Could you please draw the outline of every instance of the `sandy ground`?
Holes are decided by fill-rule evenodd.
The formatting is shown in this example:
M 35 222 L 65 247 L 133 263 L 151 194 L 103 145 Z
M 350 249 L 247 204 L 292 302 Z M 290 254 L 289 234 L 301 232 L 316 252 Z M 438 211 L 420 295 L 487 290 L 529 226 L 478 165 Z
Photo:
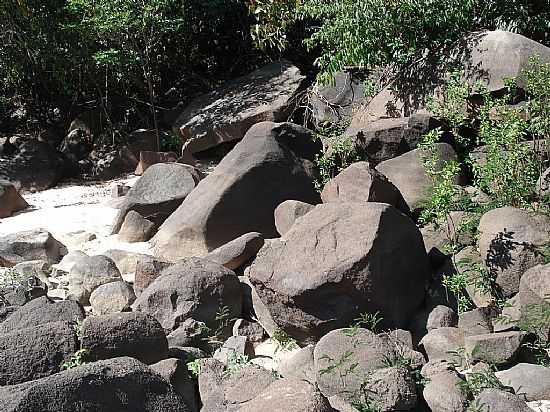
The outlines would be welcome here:
M 543 400 L 545 401 L 541 401 L 529 402 L 528 404 L 530 408 L 537 412 L 550 412 L 550 400 Z
M 146 243 L 127 243 L 119 241 L 116 235 L 110 237 L 110 227 L 118 210 L 108 203 L 113 203 L 111 192 L 112 187 L 120 183 L 132 186 L 139 177 L 129 176 L 124 178 L 98 183 L 66 183 L 51 189 L 35 193 L 24 193 L 23 196 L 30 206 L 28 209 L 8 218 L 0 219 L 0 236 L 21 231 L 43 228 L 50 232 L 57 239 L 66 244 L 69 250 L 82 250 L 89 254 L 99 254 L 110 249 L 120 249 L 143 253 L 150 253 L 150 246 Z M 83 233 L 95 234 L 96 239 L 82 243 Z

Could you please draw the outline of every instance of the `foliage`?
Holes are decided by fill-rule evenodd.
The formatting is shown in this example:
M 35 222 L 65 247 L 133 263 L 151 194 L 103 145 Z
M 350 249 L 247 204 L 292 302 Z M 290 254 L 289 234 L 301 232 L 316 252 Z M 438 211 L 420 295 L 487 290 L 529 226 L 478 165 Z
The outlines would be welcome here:
M 277 344 L 277 350 L 290 350 L 298 348 L 298 345 L 295 339 L 289 336 L 284 330 L 280 329 L 276 329 L 273 333 L 272 338 Z
M 345 124 L 333 124 L 325 127 L 321 126 L 317 137 L 322 140 L 324 148 L 323 153 L 316 156 L 315 162 L 319 175 L 315 184 L 318 191 L 322 191 L 324 185 L 344 169 L 353 163 L 361 160 L 354 141 L 352 137 L 343 134 L 346 128 Z
M 488 102 L 481 108 L 480 115 L 479 142 L 485 146 L 485 159 L 481 162 L 472 162 L 476 185 L 489 195 L 497 206 L 511 205 L 517 207 L 524 207 L 528 205 L 539 175 L 538 172 L 539 168 L 533 148 L 525 140 L 528 124 L 518 111 L 507 107 L 503 101 L 494 103 L 487 97 Z M 497 121 L 492 119 L 491 111 L 496 112 Z
M 200 359 L 194 359 L 186 364 L 188 370 L 190 374 L 194 379 L 198 379 L 201 369 Z
M 213 349 L 216 349 L 222 346 L 224 342 L 224 335 L 233 320 L 230 314 L 230 309 L 226 306 L 222 305 L 218 310 L 215 317 L 216 325 L 215 329 L 211 329 L 205 325 L 203 327 L 203 332 L 207 337 L 208 342 Z
M 249 361 L 248 355 L 243 355 L 238 353 L 234 351 L 229 351 L 227 358 L 227 363 L 224 372 L 224 376 L 230 376 L 236 373 L 244 367 Z
M 62 370 L 67 370 L 75 368 L 84 364 L 89 354 L 89 350 L 83 348 L 74 353 L 70 358 L 70 359 L 65 362 L 61 365 Z
M 250 19 L 247 6 L 243 0 L 214 0 L 206 2 L 193 0 L 5 0 L 0 6 L 0 95 L 21 97 L 22 101 L 35 103 L 36 108 L 45 111 L 58 107 L 69 117 L 86 110 L 100 108 L 110 128 L 120 128 L 132 123 L 133 130 L 140 127 L 151 128 L 156 112 L 216 85 L 222 80 L 247 72 L 256 67 L 260 57 L 254 50 L 250 33 Z
M 298 17 L 298 8 L 299 0 L 282 0 L 277 1 L 269 0 L 254 0 L 249 3 L 250 13 L 254 16 L 255 22 L 252 26 L 251 31 L 252 37 L 257 47 L 263 50 L 274 50 L 281 51 L 287 48 L 289 44 L 287 37 L 287 33 L 292 25 Z
M 522 314 L 520 319 L 517 324 L 520 330 L 524 331 L 533 335 L 534 341 L 525 344 L 534 354 L 539 364 L 546 366 L 550 366 L 550 343 L 549 339 L 550 335 L 550 295 L 543 302 L 536 304 L 532 304 L 522 309 Z
M 451 293 L 455 296 L 457 300 L 459 314 L 471 309 L 473 304 L 466 291 L 466 287 L 468 286 L 470 281 L 468 275 L 465 273 L 458 272 L 453 274 L 443 276 L 442 282 L 447 292 L 447 293 Z
M 506 388 L 496 376 L 492 369 L 485 369 L 487 370 L 475 371 L 468 373 L 466 380 L 460 382 L 459 385 L 461 390 L 465 393 L 468 398 L 472 399 L 478 396 L 484 389 L 495 389 L 506 390 Z
M 420 218 L 420 222 L 426 224 L 434 221 L 438 226 L 446 222 L 449 212 L 453 210 L 458 193 L 455 183 L 456 176 L 460 173 L 460 167 L 457 161 L 446 161 L 442 166 L 435 144 L 439 140 L 440 132 L 438 128 L 424 135 L 419 146 L 422 154 L 422 160 L 426 173 L 432 182 L 429 200 L 422 212 Z
M 356 336 L 360 328 L 365 328 L 377 333 L 379 324 L 383 321 L 383 317 L 381 315 L 379 311 L 378 311 L 374 313 L 369 313 L 365 312 L 360 314 L 359 318 L 355 319 L 351 326 L 343 330 L 344 334 L 350 337 Z
M 442 1 L 420 0 L 387 1 L 383 0 L 362 0 L 358 1 L 340 0 L 329 1 L 321 0 L 251 0 L 253 13 L 259 9 L 257 23 L 254 27 L 256 41 L 261 44 L 263 40 L 282 49 L 285 45 L 285 30 L 297 20 L 313 21 L 310 25 L 310 36 L 304 40 L 309 47 L 320 51 L 316 63 L 320 71 L 319 80 L 324 83 L 331 82 L 334 73 L 348 67 L 357 67 L 368 70 L 389 65 L 401 68 L 413 68 L 418 61 L 424 59 L 429 51 L 438 51 L 468 32 L 486 29 L 500 29 L 517 32 L 542 41 L 550 41 L 550 5 L 548 1 L 502 0 L 483 1 L 479 0 L 446 0 Z

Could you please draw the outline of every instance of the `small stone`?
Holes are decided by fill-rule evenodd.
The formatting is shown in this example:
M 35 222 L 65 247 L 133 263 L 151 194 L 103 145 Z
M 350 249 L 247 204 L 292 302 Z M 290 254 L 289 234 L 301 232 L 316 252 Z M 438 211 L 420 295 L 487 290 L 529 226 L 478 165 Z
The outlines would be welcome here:
M 132 288 L 130 285 L 123 281 L 117 281 L 102 285 L 93 291 L 90 297 L 90 302 L 94 314 L 103 315 L 113 313 L 129 311 L 133 302 L 135 301 L 136 297 Z

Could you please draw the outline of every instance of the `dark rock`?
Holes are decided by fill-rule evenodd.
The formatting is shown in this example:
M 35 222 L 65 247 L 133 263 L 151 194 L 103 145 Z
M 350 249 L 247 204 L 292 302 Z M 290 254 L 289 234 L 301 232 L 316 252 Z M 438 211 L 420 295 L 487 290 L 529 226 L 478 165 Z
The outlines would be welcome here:
M 42 325 L 51 322 L 56 322 L 60 321 L 69 322 L 81 322 L 84 318 L 84 310 L 79 304 L 73 301 L 63 301 L 55 303 L 45 296 L 32 300 L 23 306 L 0 324 L 0 334 L 10 333 L 27 328 Z
M 362 393 L 362 381 L 356 376 L 366 376 L 376 370 L 386 368 L 387 364 L 399 358 L 410 359 L 412 364 L 417 364 L 419 353 L 413 351 L 396 341 L 392 341 L 383 336 L 379 336 L 368 330 L 360 328 L 356 330 L 344 329 L 335 330 L 322 337 L 315 347 L 314 352 L 314 362 L 317 382 L 322 393 L 328 397 L 337 395 L 345 399 L 357 399 Z M 351 368 L 354 373 L 344 373 Z
M 7 161 L 0 161 L 0 179 L 9 181 L 15 184 L 19 189 L 38 190 L 43 190 L 55 186 L 61 179 L 69 174 L 67 162 L 63 155 L 48 144 L 31 138 L 20 145 L 16 154 Z
M 118 233 L 128 212 L 133 211 L 150 220 L 153 220 L 160 225 L 171 213 L 173 213 L 199 182 L 200 178 L 195 169 L 189 166 L 176 163 L 163 163 L 152 165 L 134 185 L 125 197 L 125 202 L 119 210 L 112 227 L 112 234 Z M 151 218 L 155 215 L 155 219 Z
M 68 360 L 79 348 L 78 341 L 74 327 L 68 322 L 52 322 L 14 331 L 0 335 L 0 386 L 7 385 L 14 385 L 20 383 L 42 378 L 51 375 L 60 371 L 63 363 Z M 2 400 L 0 395 L 0 405 Z
M 68 279 L 69 283 L 69 298 L 75 300 L 84 305 L 87 305 L 92 292 L 100 286 L 108 283 L 122 280 L 121 275 L 113 260 L 103 255 L 95 256 L 83 256 L 79 258 L 71 268 Z
M 497 389 L 490 388 L 488 389 L 484 389 L 473 401 L 482 406 L 486 412 L 532 412 L 532 410 L 521 398 L 514 394 Z
M 388 178 L 390 182 L 394 184 L 400 192 L 405 200 L 410 210 L 415 213 L 422 208 L 429 197 L 429 190 L 434 183 L 426 173 L 422 158 L 422 149 L 416 149 L 392 159 L 381 162 L 376 169 Z M 439 160 L 435 170 L 440 170 L 447 161 L 457 160 L 457 156 L 452 146 L 446 143 L 436 143 L 435 148 Z M 459 183 L 459 176 L 456 177 L 454 182 Z
M 156 224 L 147 219 L 137 212 L 131 209 L 126 215 L 119 231 L 118 236 L 120 240 L 130 243 L 137 242 L 146 242 L 153 236 L 156 229 Z
M 464 347 L 464 333 L 458 328 L 444 327 L 432 330 L 425 336 L 421 340 L 420 344 L 426 352 L 429 361 L 441 360 L 456 360 L 459 356 L 459 350 Z
M 205 331 L 204 324 L 191 318 L 188 318 L 181 323 L 175 330 L 168 334 L 167 339 L 170 347 L 191 347 L 191 346 L 199 348 L 210 349 L 208 343 L 209 337 Z
M 543 62 L 550 62 L 550 53 L 549 48 L 533 40 L 518 34 L 498 30 L 478 33 L 469 33 L 457 42 L 454 47 L 425 60 L 414 68 L 416 74 L 426 74 L 420 78 L 414 74 L 412 83 L 408 78 L 410 73 L 393 78 L 389 85 L 355 113 L 350 128 L 356 128 L 380 118 L 407 116 L 425 107 L 428 100 L 432 97 L 437 97 L 438 87 L 445 83 L 448 73 L 458 67 L 464 70 L 464 80 L 471 84 L 481 81 L 489 92 L 501 92 L 506 89 L 505 79 L 518 78 L 519 88 L 525 87 L 522 72 L 529 67 L 529 58 L 538 54 Z
M 354 118 L 350 126 L 344 134 L 354 137 L 356 147 L 359 152 L 364 154 L 369 161 L 376 165 L 383 161 L 388 160 L 406 153 L 411 150 L 416 149 L 420 140 L 423 135 L 441 125 L 436 119 L 428 114 L 417 113 L 408 118 L 385 118 L 373 121 L 366 119 Z
M 257 232 L 252 232 L 241 236 L 226 244 L 214 250 L 204 257 L 207 259 L 220 264 L 231 270 L 235 270 L 255 257 L 264 244 L 264 240 L 261 234 Z
M 145 289 L 156 279 L 160 276 L 162 271 L 166 268 L 171 265 L 170 263 L 161 261 L 151 257 L 149 258 L 143 258 L 137 261 L 135 273 L 134 286 L 134 292 L 138 297 L 142 292 Z
M 373 202 L 386 203 L 392 205 L 406 214 L 409 213 L 409 209 L 398 189 L 383 175 L 371 167 L 368 162 L 359 162 L 351 165 L 342 171 L 325 185 L 321 195 L 323 203 L 338 202 Z
M 225 373 L 223 364 L 215 359 L 200 360 L 199 389 L 203 407 L 200 412 L 230 412 L 237 411 L 241 405 L 253 399 L 257 396 L 272 383 L 276 380 L 272 373 L 264 369 L 254 365 L 246 365 L 232 374 Z
M 151 365 L 151 369 L 161 375 L 174 389 L 184 400 L 190 412 L 199 412 L 199 402 L 198 389 L 195 381 L 190 378 L 188 370 L 185 363 L 178 359 L 170 358 Z
M 140 176 L 151 166 L 155 164 L 164 163 L 175 163 L 178 159 L 178 155 L 173 152 L 167 152 L 145 151 L 141 151 L 139 154 L 139 162 L 134 173 L 136 175 Z
M 28 207 L 29 205 L 19 193 L 13 184 L 7 181 L 0 180 L 0 218 L 3 218 L 11 216 L 14 213 L 24 209 Z
M 27 231 L 15 233 L 0 237 L 0 266 L 5 267 L 10 267 L 25 261 L 38 260 L 44 260 L 51 264 L 60 262 L 61 258 L 68 253 L 65 246 L 54 238 L 50 233 L 42 229 Z
M 150 314 L 157 318 L 164 328 L 169 331 L 175 329 L 188 318 L 203 322 L 208 326 L 214 328 L 219 325 L 215 315 L 225 308 L 229 319 L 239 317 L 241 312 L 242 303 L 240 282 L 233 272 L 218 264 L 197 258 L 188 258 L 163 270 L 162 275 L 146 288 L 134 303 L 134 310 Z
M 277 236 L 274 220 L 274 210 L 282 202 L 289 199 L 301 200 L 311 203 L 317 203 L 319 198 L 315 190 L 311 168 L 311 162 L 317 152 L 321 150 L 320 142 L 312 140 L 312 132 L 302 127 L 288 123 L 263 122 L 253 126 L 247 133 L 243 140 L 227 155 L 211 174 L 204 179 L 162 226 L 152 241 L 155 247 L 156 255 L 172 261 L 187 256 L 203 256 L 215 249 L 246 233 L 257 231 L 267 238 Z
M 0 388 L 0 410 L 7 412 L 85 412 L 188 412 L 192 411 L 170 385 L 159 375 L 135 359 L 127 358 L 118 358 L 88 364 L 45 378 L 28 383 Z
M 136 271 L 138 261 L 147 259 L 151 259 L 154 257 L 148 255 L 124 250 L 112 249 L 107 251 L 101 254 L 113 260 L 120 273 L 123 274 L 133 275 Z
M 461 388 L 462 379 L 458 376 L 456 372 L 450 371 L 445 371 L 431 376 L 423 391 L 423 397 L 432 412 L 464 412 L 467 410 L 468 400 L 466 393 Z
M 92 361 L 127 356 L 137 359 L 144 363 L 151 364 L 166 358 L 168 354 L 168 343 L 164 331 L 158 321 L 151 316 L 139 313 L 118 313 L 109 315 L 88 317 L 82 324 L 82 347 L 88 350 L 87 357 Z
M 233 326 L 233 336 L 245 336 L 250 342 L 254 343 L 258 343 L 264 340 L 265 332 L 263 328 L 259 323 L 253 322 L 243 319 L 237 319 Z
M 492 320 L 493 310 L 489 308 L 478 308 L 460 314 L 459 319 L 458 326 L 464 334 L 466 336 L 485 334 L 492 333 L 493 329 Z
M 363 401 L 369 400 L 375 404 L 380 410 L 387 411 L 404 411 L 413 409 L 417 404 L 417 395 L 415 383 L 410 371 L 404 367 L 389 367 L 381 369 L 375 370 L 367 376 L 363 386 L 365 391 L 363 395 Z
M 314 86 L 310 102 L 312 107 L 313 117 L 316 124 L 333 123 L 344 123 L 350 120 L 355 109 L 365 101 L 363 81 L 353 73 L 345 72 L 337 72 L 334 76 L 334 84 L 319 86 Z
M 510 332 L 493 333 L 469 336 L 465 336 L 465 351 L 470 360 L 485 362 L 492 365 L 498 365 L 507 364 L 515 359 L 525 337 L 525 333 L 517 331 L 508 331 Z
M 456 327 L 458 323 L 458 316 L 455 311 L 448 307 L 442 305 L 438 305 L 431 311 L 428 318 L 426 327 L 427 331 L 429 331 L 443 327 Z
M 526 401 L 531 401 L 546 400 L 550 399 L 550 368 L 532 364 L 520 363 L 509 369 L 494 373 L 504 386 L 512 387 L 517 395 L 522 399 Z
M 282 359 L 278 366 L 278 372 L 284 377 L 299 380 L 303 380 L 315 385 L 317 381 L 316 370 L 314 360 L 314 353 L 315 345 L 309 345 L 297 351 L 292 357 Z
M 520 316 L 512 316 L 512 320 L 516 320 L 523 319 L 527 321 L 533 319 L 533 315 L 545 310 L 547 311 L 550 306 L 548 299 L 550 295 L 550 263 L 543 265 L 538 265 L 526 271 L 520 280 L 519 295 L 516 295 Z M 539 338 L 546 342 L 550 341 L 550 322 L 547 321 L 546 327 L 541 323 L 538 331 Z
M 290 411 L 297 412 L 332 412 L 333 410 L 328 400 L 312 385 L 304 381 L 283 378 L 274 382 L 256 397 L 239 408 L 237 412 L 254 412 L 268 410 L 272 412 L 286 412 Z
M 332 203 L 318 206 L 312 211 L 297 221 L 292 230 L 286 234 L 284 240 L 269 241 L 260 252 L 250 268 L 249 277 L 256 291 L 269 313 L 256 309 L 256 314 L 261 324 L 270 333 L 268 313 L 281 330 L 301 341 L 315 341 L 332 329 L 349 325 L 361 313 L 378 311 L 383 319 L 383 327 L 393 328 L 404 326 L 424 299 L 424 283 L 429 273 L 429 265 L 420 233 L 411 220 L 389 205 L 377 203 Z M 406 262 L 415 261 L 414 268 Z
M 90 154 L 89 159 L 92 165 L 92 168 L 90 172 L 92 176 L 98 179 L 107 180 L 112 179 L 126 173 L 133 172 L 138 164 L 138 159 L 127 146 L 120 146 L 116 148 L 104 147 L 96 147 Z

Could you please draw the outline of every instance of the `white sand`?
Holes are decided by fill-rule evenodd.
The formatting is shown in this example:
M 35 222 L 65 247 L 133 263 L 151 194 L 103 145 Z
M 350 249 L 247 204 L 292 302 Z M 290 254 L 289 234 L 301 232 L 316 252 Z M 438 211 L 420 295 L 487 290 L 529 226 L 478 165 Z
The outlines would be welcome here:
M 122 183 L 131 186 L 139 177 L 130 176 L 125 178 L 99 183 L 70 183 L 37 193 L 24 193 L 23 196 L 31 207 L 9 218 L 0 219 L 0 236 L 21 231 L 43 228 L 50 232 L 57 239 L 67 245 L 69 249 L 78 249 L 90 254 L 98 254 L 110 249 L 120 249 L 144 253 L 150 253 L 150 246 L 146 243 L 127 243 L 119 241 L 116 235 L 110 237 L 110 227 L 117 213 L 117 209 L 110 207 L 107 202 L 112 201 L 110 189 L 118 183 Z M 95 234 L 98 239 L 82 244 L 75 244 L 75 232 L 86 232 Z
M 537 412 L 550 412 L 550 400 L 543 400 L 539 401 L 529 402 L 528 404 L 530 408 Z

